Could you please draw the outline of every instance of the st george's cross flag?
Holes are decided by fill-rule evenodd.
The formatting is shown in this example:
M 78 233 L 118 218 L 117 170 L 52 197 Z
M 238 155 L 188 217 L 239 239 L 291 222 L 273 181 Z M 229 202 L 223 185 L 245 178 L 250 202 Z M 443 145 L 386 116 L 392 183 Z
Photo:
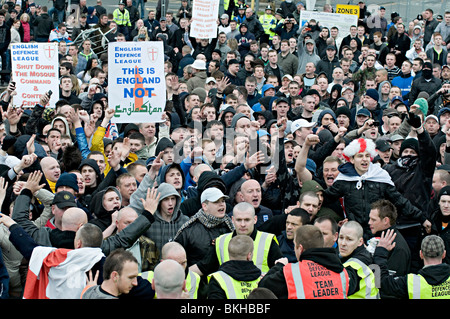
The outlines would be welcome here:
M 88 247 L 76 249 L 75 250 L 50 247 L 39 246 L 34 249 L 30 260 L 23 297 L 25 299 L 79 299 L 82 291 L 86 285 L 86 274 L 104 255 L 100 248 L 92 248 Z

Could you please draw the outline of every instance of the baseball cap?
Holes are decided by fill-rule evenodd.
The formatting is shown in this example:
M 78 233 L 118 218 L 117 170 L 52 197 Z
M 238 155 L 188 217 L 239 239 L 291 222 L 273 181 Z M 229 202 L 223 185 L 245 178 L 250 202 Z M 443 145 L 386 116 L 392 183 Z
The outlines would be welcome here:
M 77 207 L 77 204 L 76 204 L 74 195 L 69 192 L 65 191 L 61 191 L 56 193 L 52 202 L 52 205 L 56 205 L 58 208 L 62 209 L 70 207 Z
M 363 116 L 371 117 L 371 114 L 369 110 L 365 108 L 362 108 L 358 110 L 356 114 L 356 116 L 362 115 Z
M 300 128 L 305 127 L 309 127 L 311 128 L 315 126 L 316 124 L 316 122 L 310 122 L 304 119 L 298 119 L 293 122 L 291 126 L 291 132 L 293 133 Z
M 433 258 L 435 257 L 439 257 L 443 255 L 445 248 L 444 242 L 442 238 L 436 235 L 427 235 L 423 240 L 421 246 L 421 250 L 424 256 L 427 257 Z
M 439 120 L 437 116 L 432 114 L 431 114 L 426 117 L 424 122 L 428 122 L 426 121 L 431 118 L 432 119 L 434 119 L 438 124 L 439 122 Z
M 206 80 L 206 82 L 207 84 L 211 82 L 217 83 L 216 82 L 216 81 L 214 77 L 208 77 Z
M 277 105 L 281 102 L 286 102 L 284 103 L 290 104 L 288 99 L 283 97 L 279 97 L 281 98 L 276 99 L 276 105 Z
M 203 191 L 201 195 L 201 203 L 202 203 L 207 200 L 207 201 L 211 202 L 215 202 L 222 198 L 228 198 L 230 197 L 224 194 L 223 194 L 221 190 L 215 187 L 210 187 Z
M 383 139 L 378 139 L 376 142 L 376 149 L 382 152 L 385 152 L 392 148 L 391 147 L 390 143 L 387 140 Z

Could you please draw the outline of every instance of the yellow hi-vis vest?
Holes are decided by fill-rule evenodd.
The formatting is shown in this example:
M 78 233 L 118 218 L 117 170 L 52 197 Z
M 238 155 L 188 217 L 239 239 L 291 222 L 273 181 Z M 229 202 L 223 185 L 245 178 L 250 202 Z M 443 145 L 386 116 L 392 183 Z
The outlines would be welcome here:
M 247 282 L 239 281 L 236 280 L 224 272 L 222 271 L 218 271 L 208 276 L 208 283 L 213 276 L 220 285 L 225 292 L 228 299 L 247 299 L 249 294 L 257 287 L 261 277 L 258 277 L 256 280 Z
M 422 275 L 416 274 L 408 274 L 407 279 L 408 291 L 409 299 L 450 299 L 450 277 L 444 282 L 439 285 L 430 285 Z
M 113 21 L 115 21 L 116 22 L 118 26 L 131 26 L 131 24 L 129 12 L 128 10 L 124 9 L 124 12 L 121 12 L 118 8 L 113 11 Z
M 348 295 L 348 299 L 380 299 L 379 291 L 375 284 L 375 276 L 371 269 L 365 264 L 356 258 L 351 258 L 344 264 L 344 268 L 349 266 L 357 270 L 358 275 L 361 279 L 359 286 L 360 286 L 360 290 L 352 295 Z
M 260 269 L 263 274 L 267 273 L 270 269 L 267 263 L 269 250 L 273 239 L 278 243 L 276 237 L 272 234 L 264 232 L 258 231 L 254 240 L 253 261 L 255 265 Z M 218 260 L 220 265 L 225 262 L 230 260 L 228 252 L 228 246 L 233 234 L 231 233 L 227 233 L 218 237 L 215 242 L 216 252 Z
M 269 35 L 269 39 L 271 40 L 272 38 L 276 33 L 270 30 L 270 28 L 274 28 L 277 26 L 277 22 L 276 18 L 272 15 L 264 14 L 259 17 L 259 20 L 261 24 L 263 27 L 265 33 Z
M 191 300 L 192 299 L 197 299 L 197 295 L 200 282 L 200 276 L 196 273 L 190 270 L 189 270 L 187 275 L 186 278 L 186 288 L 189 294 Z M 147 271 L 139 274 L 142 278 L 147 280 L 151 283 L 154 276 L 154 271 Z M 158 298 L 155 292 L 154 300 Z

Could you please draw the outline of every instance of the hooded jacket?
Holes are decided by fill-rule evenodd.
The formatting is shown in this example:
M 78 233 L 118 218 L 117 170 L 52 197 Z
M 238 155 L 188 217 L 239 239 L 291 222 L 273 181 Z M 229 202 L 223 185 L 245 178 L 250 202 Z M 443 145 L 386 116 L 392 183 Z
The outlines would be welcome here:
M 157 209 L 154 215 L 155 219 L 148 231 L 147 230 L 146 236 L 152 239 L 155 243 L 157 249 L 161 253 L 161 249 L 167 242 L 172 241 L 178 230 L 184 223 L 188 221 L 189 217 L 182 214 L 180 210 L 181 201 L 181 197 L 175 188 L 175 187 L 170 184 L 164 182 L 164 183 L 159 184 L 157 190 L 160 195 Z M 162 217 L 161 212 L 161 202 L 166 198 L 171 196 L 176 196 L 176 203 L 173 209 L 171 220 L 167 221 Z
M 103 204 L 103 200 L 105 195 L 108 191 L 113 190 L 119 197 L 120 202 L 122 201 L 122 197 L 119 191 L 116 187 L 110 186 L 94 195 L 91 202 L 90 208 L 90 212 L 94 215 L 93 219 L 89 220 L 89 222 L 98 226 L 103 231 L 112 224 L 112 215 L 115 211 L 121 209 L 119 207 L 110 211 L 106 210 Z
M 427 212 L 431 197 L 432 187 L 432 181 L 436 165 L 436 161 L 437 151 L 432 140 L 429 135 L 425 130 L 422 134 L 418 134 L 419 146 L 417 161 L 414 165 L 401 165 L 401 158 L 393 164 L 387 164 L 384 168 L 390 175 L 400 193 L 414 205 L 424 212 Z M 400 215 L 397 221 L 400 224 L 411 222 Z
M 305 70 L 306 64 L 312 62 L 315 66 L 321 60 L 320 56 L 317 53 L 317 48 L 315 43 L 314 46 L 312 53 L 308 53 L 306 49 L 306 45 L 304 43 L 304 39 L 305 35 L 301 34 L 298 39 L 297 51 L 298 53 L 298 65 L 297 74 L 301 74 L 305 73 Z

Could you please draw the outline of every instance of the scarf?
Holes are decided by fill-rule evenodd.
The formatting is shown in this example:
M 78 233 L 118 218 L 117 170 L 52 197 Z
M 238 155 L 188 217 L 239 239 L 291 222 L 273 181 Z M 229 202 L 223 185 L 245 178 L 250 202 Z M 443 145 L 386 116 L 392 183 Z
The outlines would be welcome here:
M 204 209 L 200 209 L 197 213 L 188 220 L 185 224 L 181 226 L 174 238 L 174 240 L 176 239 L 183 230 L 195 222 L 199 222 L 202 224 L 207 228 L 213 228 L 221 224 L 221 223 L 225 223 L 231 231 L 234 231 L 234 226 L 231 219 L 228 215 L 226 215 L 222 218 L 220 218 L 207 214 L 202 210 Z
M 415 168 L 418 162 L 418 156 L 413 156 L 407 155 L 409 156 L 404 156 L 399 158 L 397 161 L 398 166 L 404 168 L 405 168 L 408 170 Z
M 385 183 L 395 186 L 389 174 L 386 170 L 382 169 L 379 163 L 370 163 L 368 171 L 361 176 L 357 174 L 355 175 L 345 175 L 340 172 L 335 181 L 339 180 L 350 181 L 357 181 L 356 188 L 359 190 L 362 186 L 364 181 L 370 181 L 374 182 Z

